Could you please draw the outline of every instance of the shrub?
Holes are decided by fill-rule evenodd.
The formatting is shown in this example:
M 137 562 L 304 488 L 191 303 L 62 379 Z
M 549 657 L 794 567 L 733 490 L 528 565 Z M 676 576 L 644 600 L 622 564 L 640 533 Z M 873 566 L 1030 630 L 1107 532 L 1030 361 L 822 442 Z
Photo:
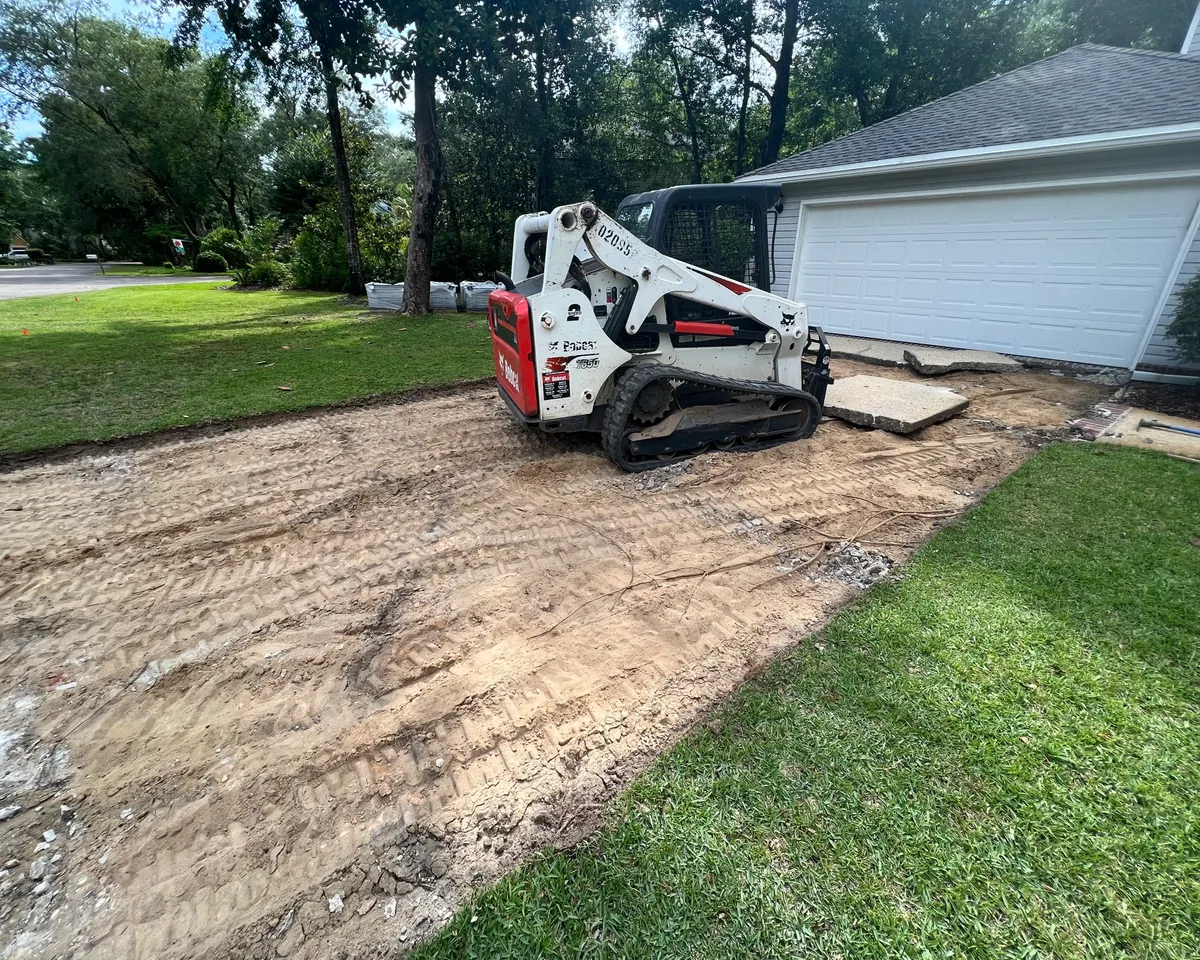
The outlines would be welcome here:
M 31 247 L 26 249 L 26 252 L 30 260 L 39 261 L 47 258 L 44 250 L 40 248 Z
M 265 258 L 236 272 L 235 277 L 238 285 L 248 287 L 278 287 L 286 285 L 290 279 L 290 273 L 287 266 L 272 258 Z
M 220 255 L 229 267 L 240 268 L 246 266 L 248 259 L 243 243 L 239 239 L 235 231 L 229 228 L 219 228 L 209 232 L 200 240 L 200 252 L 210 252 Z
M 293 285 L 300 288 L 340 292 L 349 288 L 349 271 L 344 238 L 336 205 L 328 202 L 306 217 L 293 245 L 291 267 Z M 358 221 L 359 237 L 365 280 L 391 283 L 403 281 L 408 239 L 408 225 L 406 221 L 391 214 L 373 210 L 359 212 Z
M 163 269 L 172 270 L 172 272 L 175 268 L 173 263 L 169 261 L 164 261 L 161 265 Z
M 1177 342 L 1180 354 L 1183 360 L 1191 362 L 1200 362 L 1200 273 L 1182 288 L 1173 321 L 1166 331 L 1168 336 Z
M 193 265 L 194 272 L 209 273 L 223 273 L 228 272 L 229 267 L 227 262 L 223 256 L 217 253 L 205 250 L 196 255 Z
M 279 261 L 287 258 L 281 254 L 286 253 L 286 246 L 282 241 L 282 225 L 280 219 L 268 216 L 259 219 L 257 223 L 245 231 L 242 244 L 249 266 L 268 259 Z
M 339 217 L 335 204 L 323 204 L 317 211 L 304 217 L 302 228 L 294 241 L 291 266 L 294 285 L 303 289 L 324 290 L 340 292 L 349 287 L 349 269 Z

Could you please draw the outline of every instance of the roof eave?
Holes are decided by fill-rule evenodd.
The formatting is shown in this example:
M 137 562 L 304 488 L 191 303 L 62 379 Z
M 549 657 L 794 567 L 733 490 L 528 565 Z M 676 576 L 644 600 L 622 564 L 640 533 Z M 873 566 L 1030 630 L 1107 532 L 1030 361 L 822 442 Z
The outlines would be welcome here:
M 772 173 L 752 173 L 737 179 L 739 183 L 765 182 L 796 183 L 978 164 L 1009 160 L 1015 160 L 1145 145 L 1163 145 L 1200 139 L 1200 121 L 1166 126 L 992 146 L 794 171 L 779 171 Z

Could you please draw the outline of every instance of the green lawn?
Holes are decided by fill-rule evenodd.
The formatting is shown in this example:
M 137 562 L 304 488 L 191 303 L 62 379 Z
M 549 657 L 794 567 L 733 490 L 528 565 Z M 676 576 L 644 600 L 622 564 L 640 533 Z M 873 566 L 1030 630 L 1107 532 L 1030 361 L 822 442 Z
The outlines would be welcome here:
M 487 376 L 492 368 L 488 331 L 482 314 L 415 318 L 372 314 L 336 295 L 276 291 L 242 292 L 205 284 L 134 287 L 74 295 L 0 301 L 0 452 L 14 453 L 76 441 L 101 440 L 163 428 L 348 401 L 426 385 L 434 385 Z
M 867 958 L 1197 958 L 1200 950 L 1200 548 L 1200 469 L 1155 454 L 1109 447 L 1060 445 L 1046 450 L 1007 481 L 965 520 L 924 547 L 900 581 L 877 589 L 751 683 L 717 714 L 719 722 L 699 729 L 657 762 L 620 800 L 607 828 L 570 855 L 546 853 L 484 894 L 417 955 L 422 960 L 445 957 Z

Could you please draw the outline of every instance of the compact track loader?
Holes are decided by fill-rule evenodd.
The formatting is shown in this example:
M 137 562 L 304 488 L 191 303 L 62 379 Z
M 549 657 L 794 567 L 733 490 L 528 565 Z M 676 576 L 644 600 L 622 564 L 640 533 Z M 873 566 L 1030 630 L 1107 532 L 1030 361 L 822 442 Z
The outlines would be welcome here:
M 490 293 L 488 314 L 500 393 L 517 420 L 548 432 L 600 432 L 606 452 L 624 471 L 644 471 L 712 449 L 749 451 L 811 436 L 820 421 L 829 374 L 829 347 L 821 330 L 808 324 L 806 306 L 769 293 L 774 250 L 766 219 L 781 210 L 778 185 L 735 185 L 677 187 L 626 198 L 614 219 L 589 202 L 560 206 L 551 212 L 520 216 L 515 227 L 511 274 L 496 275 L 504 288 Z

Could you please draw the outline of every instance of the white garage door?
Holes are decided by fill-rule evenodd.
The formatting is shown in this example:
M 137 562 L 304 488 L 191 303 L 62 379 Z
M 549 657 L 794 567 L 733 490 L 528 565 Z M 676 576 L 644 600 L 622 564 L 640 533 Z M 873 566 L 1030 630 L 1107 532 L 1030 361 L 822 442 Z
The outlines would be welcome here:
M 1181 185 L 1123 186 L 863 203 L 812 204 L 806 208 L 794 297 L 810 305 L 810 320 L 831 332 L 1109 365 L 1132 366 L 1200 196 L 1196 183 Z

